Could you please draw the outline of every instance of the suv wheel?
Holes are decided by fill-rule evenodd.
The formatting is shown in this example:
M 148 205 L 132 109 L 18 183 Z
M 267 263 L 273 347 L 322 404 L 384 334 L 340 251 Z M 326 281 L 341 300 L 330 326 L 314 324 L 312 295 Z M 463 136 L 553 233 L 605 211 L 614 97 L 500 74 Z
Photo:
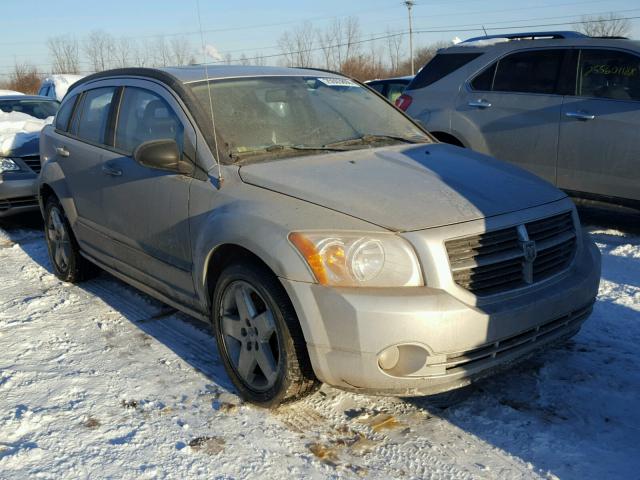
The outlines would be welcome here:
M 64 282 L 75 283 L 88 278 L 94 274 L 96 269 L 93 265 L 80 255 L 79 247 L 71 229 L 67 218 L 59 202 L 54 198 L 49 198 L 45 207 L 45 235 L 49 256 L 55 275 Z
M 212 305 L 212 322 L 219 351 L 228 374 L 242 397 L 246 400 L 264 407 L 274 407 L 282 403 L 298 399 L 312 392 L 317 384 L 311 368 L 305 343 L 297 317 L 286 293 L 276 277 L 264 267 L 251 263 L 243 263 L 229 266 L 222 272 L 215 289 Z

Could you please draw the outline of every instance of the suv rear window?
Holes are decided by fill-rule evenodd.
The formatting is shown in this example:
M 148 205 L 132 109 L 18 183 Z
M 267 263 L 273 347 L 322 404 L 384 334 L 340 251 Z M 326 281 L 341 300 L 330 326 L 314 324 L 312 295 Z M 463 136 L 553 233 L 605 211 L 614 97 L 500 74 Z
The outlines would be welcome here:
M 640 57 L 626 52 L 610 50 L 595 50 L 585 49 L 581 52 L 578 82 L 578 96 L 621 100 L 640 100 Z
M 554 94 L 557 90 L 557 86 L 560 76 L 565 50 L 559 49 L 555 50 L 543 50 L 518 52 L 499 60 L 493 84 L 493 91 L 544 94 Z
M 460 53 L 438 54 L 430 61 L 425 65 L 408 87 L 408 89 L 412 90 L 426 87 L 436 82 L 457 70 L 482 55 L 483 53 L 473 52 L 475 53 Z

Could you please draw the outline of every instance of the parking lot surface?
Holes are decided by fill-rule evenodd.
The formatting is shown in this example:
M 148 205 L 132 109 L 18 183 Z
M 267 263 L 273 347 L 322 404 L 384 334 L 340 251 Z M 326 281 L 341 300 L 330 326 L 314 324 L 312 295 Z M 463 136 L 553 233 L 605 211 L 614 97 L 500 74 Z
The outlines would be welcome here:
M 359 478 L 639 478 L 640 408 L 640 237 L 637 232 L 593 226 L 589 228 L 603 255 L 603 275 L 594 314 L 576 338 L 532 359 L 503 376 L 480 383 L 466 400 L 445 410 L 432 407 L 427 400 L 366 397 L 325 387 L 304 401 L 269 412 L 239 401 L 219 361 L 214 340 L 206 327 L 105 274 L 78 286 L 62 283 L 52 274 L 40 225 L 35 221 L 24 224 L 4 224 L 0 228 L 0 478 Z

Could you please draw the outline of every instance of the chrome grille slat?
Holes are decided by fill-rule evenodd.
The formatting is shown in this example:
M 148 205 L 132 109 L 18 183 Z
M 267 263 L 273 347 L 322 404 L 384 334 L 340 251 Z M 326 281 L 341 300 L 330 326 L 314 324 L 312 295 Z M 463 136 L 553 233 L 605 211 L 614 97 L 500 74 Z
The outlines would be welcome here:
M 452 239 L 445 242 L 453 279 L 455 283 L 477 295 L 486 295 L 498 293 L 540 281 L 568 268 L 576 249 L 577 239 L 571 211 L 516 226 L 462 238 Z M 524 248 L 525 244 L 535 242 L 535 252 L 527 258 Z
M 4 211 L 8 210 L 12 208 L 32 206 L 37 206 L 38 202 L 36 197 L 17 197 L 8 199 L 0 200 L 0 211 Z
M 30 156 L 26 157 L 22 157 L 21 160 L 32 170 L 36 173 L 39 173 L 41 170 L 41 166 L 40 157 L 38 156 Z
M 433 366 L 444 366 L 447 374 L 453 373 L 456 369 L 468 367 L 478 364 L 517 350 L 528 344 L 535 343 L 555 334 L 561 336 L 563 332 L 569 332 L 577 328 L 590 313 L 592 309 L 592 304 L 551 321 L 538 327 L 528 329 L 518 334 L 489 343 L 467 351 L 448 354 L 443 362 L 429 365 Z

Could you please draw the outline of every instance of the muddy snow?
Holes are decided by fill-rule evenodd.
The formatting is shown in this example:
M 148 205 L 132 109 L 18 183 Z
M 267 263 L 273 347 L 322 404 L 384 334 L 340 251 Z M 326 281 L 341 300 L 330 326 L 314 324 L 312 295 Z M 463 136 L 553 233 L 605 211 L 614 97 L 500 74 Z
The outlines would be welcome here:
M 402 399 L 359 396 L 324 387 L 305 401 L 270 412 L 240 402 L 225 375 L 208 328 L 142 294 L 106 274 L 79 286 L 60 283 L 51 272 L 43 236 L 37 228 L 6 225 L 0 229 L 0 478 L 178 478 L 492 478 L 640 478 L 640 243 L 640 237 L 614 230 L 591 228 L 592 235 L 603 253 L 603 278 L 594 313 L 577 337 L 502 376 L 481 383 L 467 400 L 444 411 L 433 407 L 425 399 Z

